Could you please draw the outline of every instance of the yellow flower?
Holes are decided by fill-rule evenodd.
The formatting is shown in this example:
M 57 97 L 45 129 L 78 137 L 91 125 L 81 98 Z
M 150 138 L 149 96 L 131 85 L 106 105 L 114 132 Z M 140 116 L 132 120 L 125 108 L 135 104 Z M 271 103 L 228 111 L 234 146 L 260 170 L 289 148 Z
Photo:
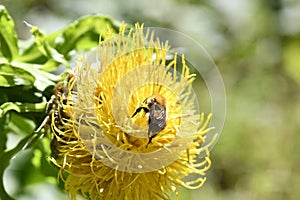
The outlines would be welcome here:
M 176 188 L 181 186 L 193 189 L 201 187 L 205 181 L 205 173 L 209 168 L 211 163 L 209 157 L 208 146 L 200 146 L 205 142 L 206 134 L 211 128 L 207 128 L 211 115 L 206 118 L 197 109 L 197 102 L 192 86 L 195 76 L 191 74 L 183 56 L 179 59 L 176 53 L 171 62 L 167 62 L 167 57 L 170 47 L 167 43 L 162 43 L 148 30 L 144 35 L 142 26 L 137 25 L 128 32 L 123 24 L 117 37 L 109 29 L 104 40 L 89 58 L 82 58 L 64 88 L 56 95 L 58 104 L 55 112 L 52 112 L 52 117 L 51 129 L 55 136 L 52 145 L 54 156 L 51 161 L 60 167 L 60 178 L 65 182 L 65 188 L 70 194 L 71 198 L 75 199 L 78 192 L 91 199 L 170 199 L 172 195 L 177 195 Z M 147 105 L 146 100 L 154 94 L 165 99 L 165 104 L 160 106 L 162 112 L 165 111 L 166 117 L 158 120 L 165 123 L 150 140 L 147 134 L 151 128 L 150 124 L 159 125 L 148 121 L 154 108 Z M 140 107 L 145 107 L 134 115 L 135 111 Z M 205 154 L 201 159 L 199 154 Z

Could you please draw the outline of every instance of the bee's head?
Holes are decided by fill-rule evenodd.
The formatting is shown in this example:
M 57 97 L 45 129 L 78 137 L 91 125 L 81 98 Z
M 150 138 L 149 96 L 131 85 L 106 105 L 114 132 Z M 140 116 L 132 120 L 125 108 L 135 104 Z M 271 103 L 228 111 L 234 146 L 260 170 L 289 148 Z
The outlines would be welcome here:
M 157 101 L 155 97 L 150 97 L 146 99 L 145 102 L 149 107 L 150 107 L 155 104 L 157 103 Z
M 146 99 L 145 99 L 144 103 L 148 105 L 150 107 L 155 104 L 159 104 L 163 106 L 167 105 L 166 104 L 166 101 L 164 97 L 162 95 L 158 94 L 155 94 L 151 96 Z

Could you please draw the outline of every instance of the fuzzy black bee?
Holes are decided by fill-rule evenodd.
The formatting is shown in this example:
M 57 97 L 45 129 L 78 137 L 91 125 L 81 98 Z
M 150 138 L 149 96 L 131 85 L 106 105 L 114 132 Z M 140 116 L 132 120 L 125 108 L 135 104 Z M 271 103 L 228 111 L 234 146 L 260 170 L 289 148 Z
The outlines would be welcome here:
M 149 123 L 148 130 L 148 136 L 149 140 L 147 144 L 147 145 L 151 143 L 152 139 L 162 130 L 163 130 L 166 125 L 166 100 L 162 95 L 158 94 L 155 94 L 145 99 L 143 103 L 148 107 L 142 106 L 137 108 L 134 113 L 131 117 L 133 117 L 141 111 L 144 110 L 144 111 L 148 117 L 148 125 Z

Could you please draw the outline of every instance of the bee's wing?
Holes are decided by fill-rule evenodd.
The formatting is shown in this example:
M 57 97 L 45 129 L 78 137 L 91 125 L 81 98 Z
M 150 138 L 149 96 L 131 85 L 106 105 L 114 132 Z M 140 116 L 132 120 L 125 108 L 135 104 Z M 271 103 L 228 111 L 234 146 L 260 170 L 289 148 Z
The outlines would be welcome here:
M 157 105 L 153 105 L 153 106 L 150 110 L 149 116 L 150 118 L 149 127 L 148 132 L 150 133 L 151 131 L 152 135 L 155 135 L 165 127 L 166 123 L 166 110 L 162 105 L 156 104 Z

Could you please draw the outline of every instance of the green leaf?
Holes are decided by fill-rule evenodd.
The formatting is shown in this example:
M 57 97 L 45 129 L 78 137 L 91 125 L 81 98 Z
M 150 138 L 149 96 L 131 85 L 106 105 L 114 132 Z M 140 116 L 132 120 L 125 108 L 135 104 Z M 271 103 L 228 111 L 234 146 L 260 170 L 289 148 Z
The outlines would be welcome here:
M 27 63 L 17 62 L 13 61 L 11 64 L 12 66 L 19 67 L 27 71 L 31 71 L 29 72 L 34 76 L 35 80 L 34 85 L 39 91 L 44 91 L 47 87 L 55 85 L 55 83 L 61 80 L 62 79 L 61 75 L 55 75 L 38 69 L 43 68 L 41 65 Z
M 58 63 L 56 66 L 54 62 L 52 62 L 53 67 L 54 65 L 53 69 L 49 70 L 50 71 L 55 69 L 61 64 L 65 65 L 68 68 L 70 68 L 69 64 L 65 58 L 64 55 L 60 54 L 55 48 L 51 47 L 47 41 L 45 36 L 44 35 L 37 27 L 33 26 L 32 25 L 31 32 L 35 38 L 35 41 L 38 48 L 43 55 L 51 61 L 52 60 Z
M 0 106 L 0 117 L 2 117 L 9 111 L 13 110 L 17 112 L 20 112 L 21 110 L 19 106 L 12 102 L 8 102 L 3 104 Z
M 10 119 L 10 115 L 8 114 L 1 117 L 0 118 L 0 136 L 1 134 L 0 141 L 0 152 L 4 151 L 6 148 L 7 134 L 6 136 L 7 132 L 7 126 Z
M 29 103 L 38 103 L 42 101 L 43 100 L 42 93 L 40 92 L 35 88 L 31 86 L 16 86 L 14 87 L 0 87 L 0 105 L 8 102 L 12 102 Z M 47 97 L 48 97 L 49 100 L 49 94 Z M 48 88 L 52 88 L 52 85 L 51 87 Z
M 42 133 L 38 133 L 34 132 L 34 133 L 26 137 L 19 142 L 16 147 L 10 150 L 1 152 L 0 155 L 1 164 L 0 167 L 0 199 L 10 200 L 14 199 L 13 198 L 9 196 L 9 195 L 5 190 L 3 179 L 4 172 L 7 167 L 9 166 L 11 159 L 15 156 L 20 152 L 30 147 L 34 142 L 40 138 Z
M 58 43 L 57 41 L 56 47 L 61 53 L 65 54 L 75 49 L 78 50 L 85 50 L 97 46 L 99 43 L 100 36 L 105 33 L 108 27 L 117 33 L 119 29 L 120 24 L 107 17 L 98 15 L 90 15 L 78 19 L 63 30 L 56 38 L 59 38 Z
M 14 102 L 16 103 L 10 102 L 6 102 L 0 106 L 0 117 L 2 117 L 9 111 L 13 110 L 20 113 L 23 112 L 43 112 L 45 109 L 47 103 L 46 102 L 38 103 L 24 103 Z
M 13 21 L 7 12 L 4 6 L 0 5 L 0 56 L 4 56 L 6 58 L 10 61 L 14 59 L 14 58 L 18 56 L 18 51 L 17 36 L 14 29 L 14 23 Z
M 95 47 L 99 44 L 100 35 L 104 34 L 107 28 L 109 27 L 117 33 L 119 29 L 119 23 L 112 20 L 112 19 L 99 15 L 89 15 L 78 19 L 69 25 L 65 28 L 61 30 L 51 34 L 41 36 L 39 31 L 32 29 L 34 34 L 39 37 L 44 37 L 44 41 L 46 41 L 49 46 L 55 49 L 58 53 L 63 55 L 66 60 L 71 60 L 71 52 L 76 51 L 86 50 Z M 24 49 L 22 56 L 18 57 L 17 60 L 21 62 L 28 62 L 42 64 L 46 63 L 48 60 L 45 55 L 47 55 L 46 49 L 41 48 L 41 44 L 34 43 L 28 48 Z M 41 69 L 47 71 L 51 70 L 45 67 Z M 58 55 L 58 58 L 53 60 L 60 59 Z M 53 65 L 51 69 L 53 71 Z
M 27 71 L 21 68 L 9 65 L 10 64 L 0 64 L 0 86 L 5 87 L 11 87 L 19 85 L 33 85 L 35 79 L 33 75 Z
M 35 122 L 34 124 L 33 120 L 27 118 L 18 113 L 14 112 L 11 112 L 10 122 L 7 128 L 10 133 L 13 133 L 18 135 L 25 136 L 30 135 L 35 129 Z

